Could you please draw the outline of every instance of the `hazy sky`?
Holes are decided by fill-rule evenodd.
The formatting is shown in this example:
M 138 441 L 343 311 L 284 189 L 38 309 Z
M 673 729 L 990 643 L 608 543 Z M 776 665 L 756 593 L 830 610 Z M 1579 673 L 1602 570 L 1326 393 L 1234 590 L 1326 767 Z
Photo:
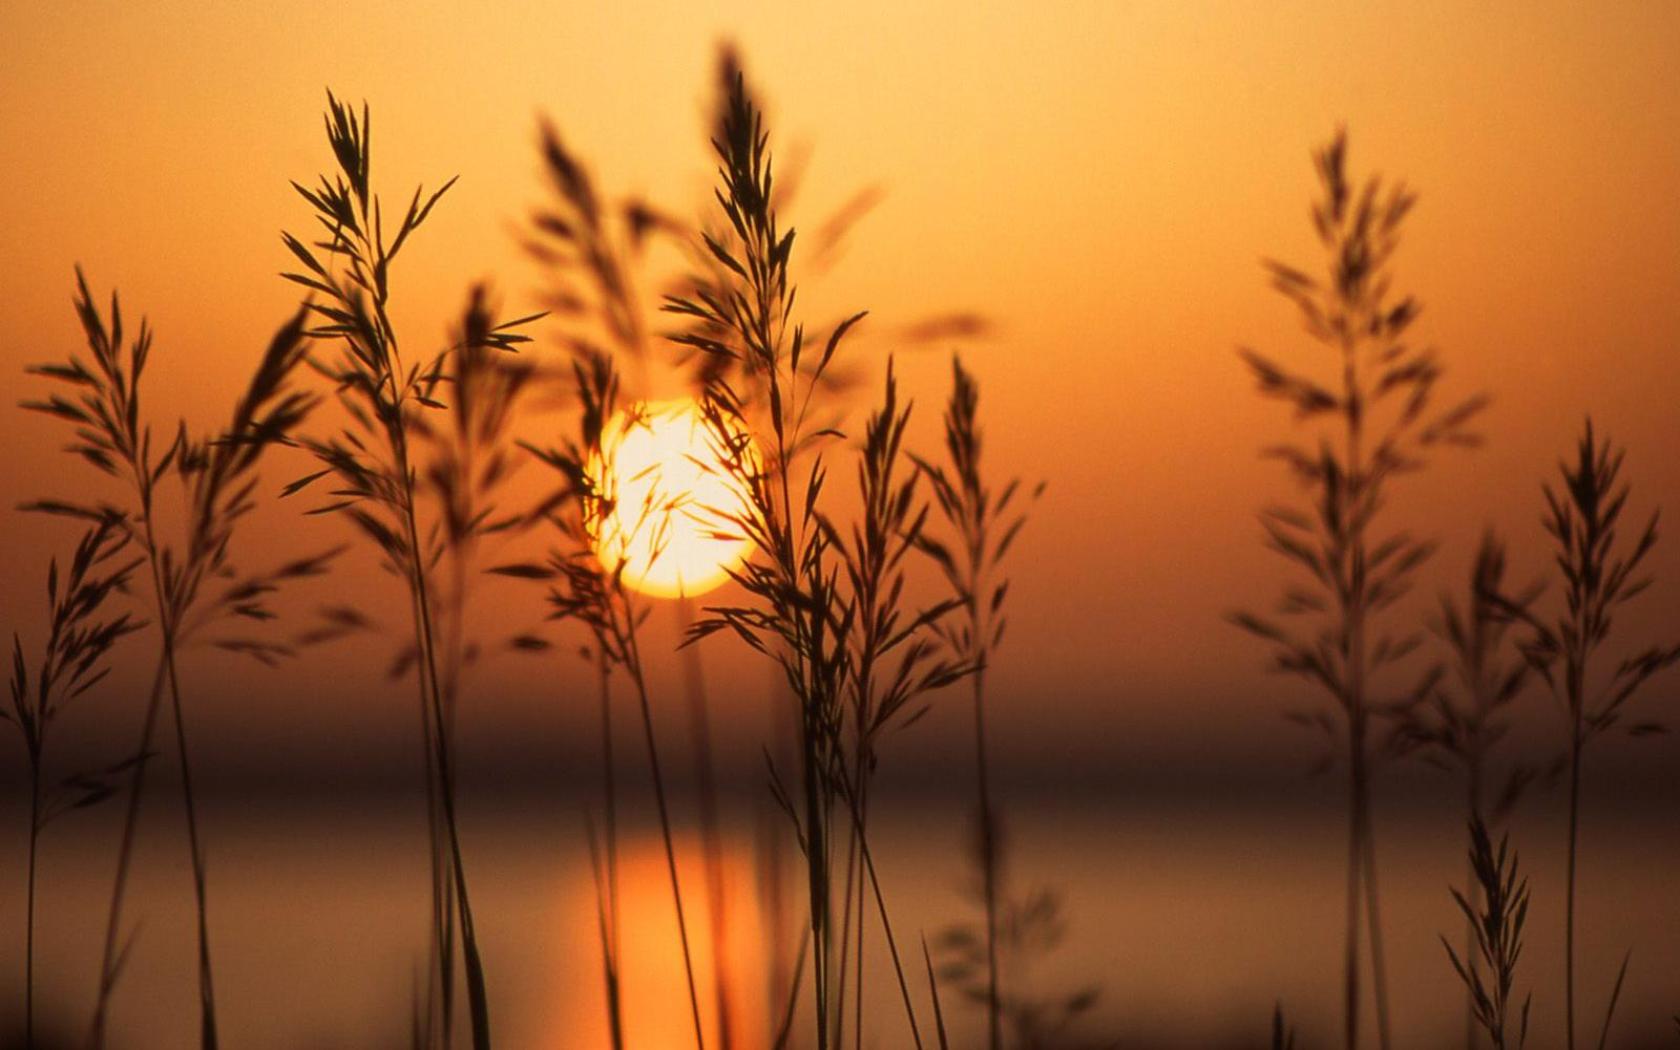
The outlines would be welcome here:
M 127 4 L 0 4 L 0 389 L 7 404 L 42 391 L 21 369 L 79 346 L 70 300 L 74 262 L 157 329 L 151 407 L 160 430 L 179 412 L 201 427 L 220 420 L 261 345 L 295 303 L 278 234 L 310 221 L 286 180 L 308 180 L 329 161 L 319 117 L 326 87 L 373 105 L 374 180 L 391 198 L 462 176 L 396 274 L 395 312 L 410 345 L 438 344 L 470 281 L 491 277 L 511 310 L 528 305 L 539 278 L 509 233 L 542 195 L 533 140 L 538 114 L 550 114 L 611 195 L 642 194 L 685 214 L 704 202 L 710 170 L 701 132 L 716 43 L 732 38 L 771 104 L 777 144 L 812 148 L 795 222 L 810 228 L 863 187 L 886 191 L 832 271 L 805 280 L 800 297 L 814 321 L 863 307 L 873 312 L 855 351 L 878 364 L 895 346 L 921 416 L 914 440 L 931 449 L 950 348 L 903 348 L 899 328 L 924 315 L 974 308 L 996 321 L 993 337 L 960 345 L 979 375 L 993 468 L 1050 482 L 1038 516 L 1016 550 L 1012 637 L 995 675 L 1004 738 L 1082 754 L 1148 746 L 1239 746 L 1273 725 L 1285 686 L 1257 674 L 1264 654 L 1219 621 L 1225 608 L 1268 601 L 1285 570 L 1260 549 L 1252 512 L 1289 488 L 1256 450 L 1288 434 L 1287 413 L 1256 398 L 1233 350 L 1248 343 L 1283 356 L 1310 355 L 1290 307 L 1264 286 L 1261 256 L 1318 265 L 1309 226 L 1310 150 L 1346 122 L 1356 169 L 1402 176 L 1422 193 L 1396 273 L 1427 307 L 1416 331 L 1442 348 L 1451 392 L 1491 391 L 1487 449 L 1444 462 L 1395 497 L 1448 546 L 1422 579 L 1426 593 L 1458 579 L 1485 522 L 1515 534 L 1519 572 L 1539 571 L 1539 486 L 1589 410 L 1629 448 L 1637 512 L 1680 495 L 1674 447 L 1680 352 L 1680 8 L 1665 4 L 842 4 L 817 13 L 779 4 Z M 379 680 L 391 643 L 373 640 L 265 678 L 217 656 L 198 657 L 188 676 L 254 693 L 201 704 L 216 733 L 275 751 L 350 748 L 412 700 Z M 62 527 L 9 509 L 35 494 L 74 494 L 92 474 L 56 453 L 58 430 L 2 405 L 0 624 L 37 624 L 44 551 L 68 544 Z M 479 676 L 489 723 L 552 725 L 552 677 L 508 656 Z M 338 540 L 340 525 L 268 506 L 245 538 L 245 564 Z M 1666 581 L 1630 620 L 1630 644 L 1680 622 L 1680 535 L 1654 561 Z M 726 707 L 758 704 L 762 674 L 725 647 L 711 652 Z M 490 591 L 484 611 L 501 623 L 536 617 L 535 594 Z M 394 588 L 359 558 L 335 586 Z M 295 460 L 269 468 L 272 487 L 307 469 Z

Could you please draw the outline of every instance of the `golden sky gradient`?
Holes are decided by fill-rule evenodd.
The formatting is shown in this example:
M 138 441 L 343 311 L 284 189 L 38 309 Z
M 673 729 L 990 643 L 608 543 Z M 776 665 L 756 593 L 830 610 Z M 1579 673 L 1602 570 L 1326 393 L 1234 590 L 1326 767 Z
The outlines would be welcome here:
M 734 39 L 769 102 L 778 145 L 812 149 L 795 221 L 807 230 L 862 187 L 886 191 L 830 272 L 804 280 L 800 299 L 818 321 L 861 307 L 873 312 L 854 350 L 874 363 L 895 347 L 921 416 L 914 440 L 930 450 L 951 347 L 904 347 L 902 326 L 926 315 L 973 308 L 996 322 L 990 338 L 960 345 L 979 375 L 993 467 L 1050 482 L 1038 517 L 1017 548 L 1011 642 L 994 677 L 1002 696 L 1066 700 L 1068 726 L 1231 739 L 1274 721 L 1283 686 L 1257 676 L 1264 654 L 1219 621 L 1226 608 L 1268 601 L 1285 570 L 1259 547 L 1253 512 L 1288 486 L 1256 450 L 1288 433 L 1287 413 L 1255 397 L 1234 346 L 1310 355 L 1289 305 L 1265 288 L 1261 256 L 1314 265 L 1309 151 L 1346 122 L 1356 170 L 1402 176 L 1423 195 L 1397 264 L 1399 283 L 1426 304 L 1418 332 L 1443 349 L 1450 392 L 1491 391 L 1487 449 L 1443 462 L 1400 496 L 1448 547 L 1420 579 L 1428 593 L 1459 577 L 1484 522 L 1514 534 L 1519 576 L 1540 570 L 1538 488 L 1590 410 L 1629 449 L 1636 511 L 1680 498 L 1680 7 L 1658 3 L 1307 3 L 789 4 L 0 4 L 0 433 L 2 625 L 37 623 L 44 551 L 69 544 L 60 525 L 9 509 L 25 497 L 73 493 L 91 473 L 55 453 L 61 433 L 9 404 L 43 389 L 21 369 L 79 346 L 70 300 L 74 263 L 155 325 L 154 418 L 218 421 L 267 336 L 296 303 L 278 233 L 309 221 L 287 180 L 308 180 L 329 161 L 319 118 L 326 87 L 373 105 L 374 181 L 391 198 L 462 176 L 400 265 L 394 310 L 411 346 L 440 342 L 471 281 L 491 277 L 511 311 L 528 305 L 540 280 L 510 234 L 542 193 L 534 144 L 537 115 L 549 114 L 610 194 L 641 194 L 687 215 L 704 201 L 711 169 L 701 134 L 716 42 Z M 338 540 L 340 525 L 267 507 L 245 538 L 249 564 Z M 346 646 L 328 661 L 259 680 L 264 696 L 353 690 L 379 682 Z M 1643 599 L 1629 642 L 1680 622 L 1680 532 L 1654 562 L 1668 586 Z M 1070 750 L 1092 734 L 1055 729 L 1004 700 L 998 718 Z M 204 717 L 242 739 L 305 730 L 222 710 Z M 543 680 L 527 665 L 502 661 L 484 679 L 511 697 Z M 501 615 L 536 614 L 534 594 L 494 591 Z M 290 462 L 268 469 L 274 487 L 306 468 Z M 375 579 L 361 556 L 343 578 Z M 718 667 L 745 667 L 719 648 Z

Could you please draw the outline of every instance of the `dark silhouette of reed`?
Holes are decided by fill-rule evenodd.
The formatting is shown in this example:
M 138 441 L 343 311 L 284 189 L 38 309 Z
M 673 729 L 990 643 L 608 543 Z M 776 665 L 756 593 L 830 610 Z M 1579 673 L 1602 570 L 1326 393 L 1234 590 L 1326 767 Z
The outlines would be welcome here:
M 763 453 L 753 449 L 752 389 L 740 393 L 720 374 L 709 382 L 703 407 L 724 454 L 725 466 L 748 491 L 743 508 L 718 508 L 728 524 L 750 538 L 768 563 L 749 563 L 734 576 L 765 608 L 708 609 L 690 633 L 694 639 L 728 628 L 758 651 L 774 654 L 797 701 L 801 797 L 798 803 L 776 776 L 774 790 L 794 823 L 806 865 L 817 1047 L 828 1050 L 839 1015 L 834 1004 L 831 829 L 838 800 L 832 772 L 840 762 L 835 740 L 841 720 L 846 629 L 830 620 L 839 605 L 829 534 L 818 526 L 816 501 L 823 483 L 820 468 L 813 468 L 802 496 L 797 498 L 792 458 L 815 439 L 802 430 L 798 399 L 804 330 L 787 328 L 793 297 L 787 274 L 793 235 L 781 233 L 771 204 L 772 184 L 761 117 L 737 77 L 720 137 L 713 141 L 723 181 L 718 198 L 740 248 L 733 251 L 710 233 L 703 236 L 716 261 L 743 286 L 699 276 L 694 295 L 672 299 L 665 308 L 695 323 L 676 340 L 741 369 L 762 392 L 771 418 Z M 848 325 L 836 330 L 812 371 L 818 376 L 831 360 Z
M 1625 722 L 1628 704 L 1654 676 L 1680 662 L 1680 644 L 1648 647 L 1621 661 L 1608 675 L 1594 673 L 1594 663 L 1609 642 L 1617 611 L 1652 585 L 1644 566 L 1658 539 L 1658 513 L 1654 511 L 1628 544 L 1618 534 L 1632 487 L 1621 478 L 1625 452 L 1597 434 L 1588 418 L 1571 460 L 1560 463 L 1561 486 L 1543 485 L 1546 513 L 1542 523 L 1553 545 L 1565 608 L 1546 615 L 1521 597 L 1493 594 L 1502 613 L 1527 629 L 1520 643 L 1525 660 L 1558 700 L 1566 718 L 1565 758 L 1569 779 L 1569 801 L 1565 911 L 1565 1005 L 1566 1046 L 1575 1047 L 1575 923 L 1580 804 L 1583 756 L 1588 745 L 1620 726 L 1636 737 L 1662 731 L 1661 722 Z
M 928 944 L 925 936 L 920 940 L 935 1023 L 935 1036 L 939 1050 L 950 1050 L 950 1043 L 946 1027 L 943 1008 L 939 990 L 939 983 Z
M 1518 1050 L 1526 1044 L 1532 993 L 1523 998 L 1518 1028 L 1514 1034 L 1508 1028 L 1515 973 L 1522 951 L 1522 940 L 1529 904 L 1528 880 L 1520 875 L 1517 855 L 1509 850 L 1508 836 L 1502 839 L 1496 852 L 1485 825 L 1479 815 L 1472 817 L 1469 826 L 1471 844 L 1468 853 L 1476 897 L 1452 888 L 1453 899 L 1465 918 L 1473 939 L 1462 957 L 1442 935 L 1441 940 L 1451 963 L 1469 995 L 1475 1020 L 1486 1032 L 1494 1050 Z
M 14 631 L 10 688 L 11 709 L 0 708 L 0 720 L 15 726 L 26 750 L 30 793 L 26 867 L 24 986 L 24 1044 L 35 1046 L 35 954 L 37 859 L 39 838 L 50 822 L 69 811 L 94 805 L 115 793 L 114 779 L 138 757 L 102 770 L 76 773 L 59 784 L 46 783 L 49 732 L 68 706 L 107 677 L 109 653 L 122 638 L 146 626 L 128 613 L 111 613 L 106 607 L 114 595 L 127 591 L 134 572 L 143 564 L 144 558 L 122 560 L 130 539 L 119 517 L 110 514 L 88 525 L 61 577 L 58 559 L 50 560 L 47 576 L 48 632 L 38 660 L 32 664 L 25 656 L 21 635 Z
M 435 574 L 437 649 L 446 742 L 454 740 L 463 675 L 482 651 L 469 632 L 467 605 L 481 544 L 517 529 L 523 523 L 520 514 L 499 511 L 495 500 L 522 463 L 510 435 L 516 412 L 536 373 L 531 364 L 509 352 L 525 339 L 505 325 L 498 332 L 484 286 L 473 287 L 449 350 L 439 357 L 439 381 L 429 397 L 448 399 L 445 411 L 414 414 L 409 421 L 418 463 L 417 494 L 436 503 L 438 524 L 422 546 L 426 563 Z M 454 885 L 446 879 L 441 886 L 445 915 L 450 911 Z M 446 926 L 438 954 L 447 959 L 452 953 L 451 930 Z M 413 655 L 411 649 L 400 660 L 404 672 Z M 439 415 L 444 425 L 433 425 Z
M 1523 692 L 1532 674 L 1510 629 L 1510 619 L 1494 596 L 1508 592 L 1505 582 L 1506 554 L 1503 543 L 1490 531 L 1483 535 L 1473 562 L 1463 604 L 1445 593 L 1429 626 L 1448 653 L 1447 670 L 1440 684 L 1429 690 L 1423 702 L 1405 708 L 1397 727 L 1402 747 L 1419 749 L 1427 761 L 1463 773 L 1466 796 L 1465 820 L 1477 826 L 1502 823 L 1538 772 L 1530 762 L 1511 761 L 1503 784 L 1490 803 L 1486 797 L 1492 752 L 1509 734 L 1508 708 Z M 1462 957 L 1474 976 L 1480 966 L 1475 922 L 1468 919 Z M 1473 989 L 1467 988 L 1466 1046 L 1474 1050 L 1479 1019 Z M 1482 890 L 1473 849 L 1462 894 L 1475 904 Z M 1537 583 L 1508 599 L 1526 608 L 1537 599 L 1542 588 Z
M 587 169 L 563 143 L 554 126 L 543 125 L 540 148 L 553 195 L 535 214 L 523 246 L 543 267 L 550 282 L 546 303 L 561 321 L 560 344 L 569 355 L 581 425 L 577 437 L 560 448 L 525 446 L 561 476 L 562 487 L 531 516 L 554 526 L 562 542 L 544 564 L 523 563 L 495 570 L 547 583 L 553 619 L 580 621 L 592 634 L 600 674 L 605 856 L 595 869 L 610 1031 L 616 1047 L 622 1043 L 621 954 L 618 925 L 616 784 L 614 778 L 610 673 L 624 670 L 638 698 L 675 908 L 696 1043 L 704 1043 L 685 907 L 677 871 L 667 795 L 637 633 L 652 608 L 638 603 L 624 578 L 625 558 L 610 568 L 602 564 L 597 547 L 601 542 L 629 545 L 636 533 L 646 533 L 654 550 L 662 550 L 674 516 L 683 516 L 682 494 L 666 493 L 656 477 L 643 507 L 620 507 L 613 455 L 628 431 L 644 424 L 636 404 L 622 404 L 620 360 L 631 366 L 647 382 L 647 331 L 636 290 L 635 256 L 650 231 L 674 225 L 637 201 L 615 214 L 602 200 Z M 731 1045 L 726 975 L 721 955 L 721 887 L 715 821 L 705 827 L 714 954 L 714 999 L 718 1008 L 720 1045 Z M 699 754 L 704 784 L 711 756 L 703 747 Z M 528 647 L 547 646 L 533 637 Z M 699 682 L 690 674 L 691 695 Z
M 731 1050 L 735 1044 L 735 1020 L 727 953 L 729 919 L 723 860 L 723 848 L 711 726 L 710 703 L 700 648 L 684 647 L 680 655 L 693 749 L 710 941 L 712 948 L 712 997 L 717 1016 L 719 1050 Z M 679 633 L 685 635 L 696 619 L 693 601 L 685 592 L 676 598 L 675 609 Z
M 121 913 L 147 757 L 151 754 L 158 707 L 167 686 L 183 791 L 196 907 L 201 1046 L 211 1050 L 217 1043 L 204 855 L 196 809 L 177 655 L 205 629 L 225 620 L 262 623 L 275 617 L 268 599 L 286 581 L 322 574 L 336 551 L 308 556 L 256 575 L 240 576 L 230 564 L 230 546 L 238 523 L 254 509 L 258 467 L 265 452 L 287 441 L 313 406 L 315 398 L 292 387 L 292 377 L 305 357 L 301 312 L 283 326 L 267 347 L 225 430 L 200 439 L 189 435 L 184 422 L 164 450 L 156 451 L 141 409 L 140 383 L 153 341 L 145 322 L 124 353 L 120 306 L 113 294 L 108 320 L 101 316 L 79 269 L 76 306 L 94 366 L 73 355 L 64 363 L 30 369 L 68 387 L 71 393 L 23 405 L 73 425 L 75 440 L 67 450 L 128 487 L 129 504 L 122 507 L 41 500 L 24 508 L 90 520 L 115 517 L 143 553 L 150 575 L 160 639 L 159 671 L 145 716 L 131 776 L 129 808 L 120 847 L 91 1040 L 96 1050 L 103 1044 L 108 1003 L 127 948 L 120 950 Z M 181 544 L 169 545 L 158 529 L 153 511 L 159 484 L 172 475 L 177 479 L 189 506 Z M 272 663 L 293 651 L 286 645 L 250 635 L 209 638 L 210 644 Z
M 823 511 L 827 472 L 821 445 L 839 433 L 812 420 L 837 350 L 862 313 L 838 323 L 820 343 L 791 318 L 794 290 L 788 273 L 794 234 L 779 227 L 766 133 L 760 112 L 738 71 L 731 81 L 714 145 L 723 184 L 717 193 L 728 233 L 701 235 L 713 263 L 694 276 L 688 291 L 667 298 L 666 309 L 688 324 L 672 340 L 710 358 L 702 407 L 725 474 L 742 496 L 739 506 L 707 508 L 720 534 L 748 538 L 760 556 L 731 574 L 754 604 L 708 607 L 689 633 L 690 642 L 727 630 L 777 664 L 795 701 L 799 760 L 797 792 L 791 790 L 772 761 L 772 791 L 793 824 L 806 870 L 816 1045 L 822 1050 L 843 1045 L 848 927 L 834 923 L 835 890 L 852 903 L 835 864 L 842 858 L 834 836 L 841 830 L 855 849 L 851 876 L 871 889 L 916 1046 L 922 1041 L 867 835 L 860 747 L 872 758 L 878 734 L 920 711 L 916 699 L 959 679 L 966 670 L 943 658 L 927 635 L 942 610 L 902 616 L 893 579 L 923 515 L 916 510 L 915 479 L 893 481 L 903 421 L 890 368 L 885 403 L 868 424 L 860 476 L 866 502 L 877 502 L 851 537 Z
M 643 507 L 620 507 L 612 451 L 623 435 L 613 431 L 646 425 L 639 417 L 617 412 L 618 378 L 609 354 L 598 353 L 574 362 L 581 426 L 580 438 L 559 449 L 526 448 L 561 475 L 565 486 L 539 513 L 558 530 L 564 544 L 550 553 L 546 563 L 518 563 L 496 567 L 496 573 L 548 583 L 552 619 L 578 621 L 591 631 L 603 668 L 624 670 L 637 697 L 676 912 L 696 1044 L 705 1047 L 685 909 L 675 857 L 669 806 L 638 633 L 651 609 L 637 602 L 625 580 L 626 558 L 607 570 L 599 560 L 596 544 L 614 513 L 625 526 L 626 544 L 647 529 L 655 559 L 666 543 L 673 507 L 655 482 Z M 609 1008 L 617 1031 L 619 948 L 616 932 L 616 893 L 613 870 L 598 870 L 603 902 L 603 950 L 608 974 Z M 603 688 L 603 738 L 607 738 L 610 714 Z M 543 644 L 535 639 L 524 643 L 533 648 Z
M 853 738 L 850 770 L 840 770 L 841 786 L 854 823 L 846 879 L 856 892 L 855 986 L 853 1023 L 855 1044 L 862 1048 L 864 957 L 866 921 L 865 883 L 874 884 L 873 861 L 867 855 L 869 785 L 877 767 L 879 740 L 893 728 L 910 724 L 926 713 L 925 697 L 976 670 L 962 656 L 943 649 L 937 632 L 947 615 L 958 609 L 961 600 L 951 597 L 913 613 L 905 608 L 906 557 L 921 544 L 930 509 L 920 496 L 921 471 L 909 463 L 902 443 L 912 410 L 907 403 L 901 408 L 893 362 L 889 359 L 882 401 L 866 422 L 857 468 L 858 492 L 863 509 L 859 520 L 848 525 L 821 513 L 820 526 L 829 532 L 846 582 L 849 657 L 846 690 Z M 844 989 L 847 945 L 841 944 L 841 985 Z
M 1326 259 L 1323 279 L 1278 262 L 1265 263 L 1273 287 L 1296 306 L 1309 337 L 1332 354 L 1338 369 L 1326 381 L 1246 349 L 1240 352 L 1262 395 L 1292 407 L 1296 422 L 1315 427 L 1314 441 L 1273 446 L 1265 454 L 1282 462 L 1310 499 L 1308 509 L 1272 506 L 1260 516 L 1267 544 L 1305 577 L 1288 586 L 1274 614 L 1234 613 L 1231 620 L 1272 647 L 1273 670 L 1302 678 L 1330 699 L 1330 707 L 1291 715 L 1337 742 L 1348 763 L 1349 818 L 1344 976 L 1344 1038 L 1350 1050 L 1359 1040 L 1360 897 L 1364 895 L 1380 1044 L 1386 1050 L 1391 1043 L 1370 795 L 1371 766 L 1375 759 L 1373 722 L 1383 715 L 1373 698 L 1372 678 L 1391 671 L 1420 643 L 1416 635 L 1383 632 L 1383 613 L 1408 591 L 1416 568 L 1431 555 L 1434 545 L 1401 532 L 1377 533 L 1394 481 L 1420 468 L 1437 448 L 1477 444 L 1470 426 L 1486 401 L 1478 396 L 1439 411 L 1430 407 L 1443 369 L 1433 350 L 1410 344 L 1405 335 L 1421 309 L 1412 297 L 1392 297 L 1389 265 L 1416 197 L 1402 184 L 1386 187 L 1375 176 L 1356 186 L 1348 176 L 1346 136 L 1340 132 L 1314 157 L 1322 193 L 1311 211 L 1315 230 Z M 1414 703 L 1433 685 L 1427 676 L 1407 697 Z
M 946 526 L 956 534 L 946 543 L 925 532 L 916 537 L 919 548 L 936 562 L 954 594 L 963 615 L 946 620 L 940 628 L 950 649 L 973 668 L 971 680 L 976 765 L 978 858 L 985 923 L 986 985 L 985 1002 L 989 1048 L 1000 1050 L 1000 995 L 997 954 L 999 885 L 998 826 L 990 785 L 985 710 L 986 669 L 1003 640 L 1006 624 L 1004 609 L 1009 583 L 1001 574 L 1003 560 L 1028 518 L 1022 506 L 1043 494 L 1042 482 L 1020 501 L 1021 480 L 1010 479 L 995 493 L 982 474 L 982 437 L 977 419 L 978 385 L 957 356 L 952 356 L 953 385 L 943 418 L 948 467 L 917 458 L 918 467 L 928 479 Z
M 414 446 L 433 432 L 424 414 L 448 410 L 438 396 L 451 379 L 452 357 L 489 351 L 508 352 L 529 339 L 518 331 L 535 316 L 499 321 L 488 315 L 482 291 L 474 290 L 461 327 L 461 342 L 421 361 L 405 360 L 388 312 L 391 266 L 454 180 L 425 197 L 417 188 L 392 237 L 387 241 L 381 204 L 370 183 L 371 135 L 367 106 L 359 115 L 329 92 L 325 126 L 338 170 L 312 188 L 292 183 L 312 209 L 326 236 L 311 242 L 283 233 L 284 244 L 304 269 L 282 275 L 323 298 L 307 304 L 314 323 L 305 333 L 313 343 L 338 349 L 333 359 L 312 363 L 330 384 L 348 423 L 332 437 L 300 439 L 323 468 L 290 485 L 288 495 L 330 476 L 331 502 L 309 512 L 341 514 L 383 556 L 385 568 L 402 578 L 410 599 L 414 642 L 399 658 L 395 672 L 416 671 L 424 742 L 433 881 L 432 950 L 435 959 L 426 1024 L 427 1037 L 448 1044 L 453 1036 L 454 930 L 458 927 L 474 1050 L 487 1050 L 491 1041 L 488 1000 L 458 830 L 451 709 L 439 647 L 438 598 L 429 530 L 421 527 L 422 451 Z M 453 535 L 458 554 L 488 520 L 469 513 Z M 490 418 L 498 434 L 506 418 L 494 411 L 473 421 L 463 403 L 456 419 L 470 430 Z M 460 511 L 445 491 L 445 520 Z
M 509 536 L 525 522 L 522 513 L 499 510 L 497 499 L 524 461 L 512 438 L 513 423 L 538 374 L 532 363 L 508 351 L 525 337 L 494 332 L 495 321 L 485 287 L 473 287 L 446 357 L 438 393 L 449 398 L 444 426 L 431 426 L 433 415 L 416 415 L 415 432 L 433 450 L 422 474 L 425 492 L 434 497 L 440 509 L 440 535 L 432 552 L 433 562 L 446 560 L 450 570 L 449 586 L 441 603 L 446 637 L 442 676 L 446 716 L 452 734 L 465 666 L 475 663 L 481 647 L 468 633 L 466 606 L 482 543 Z

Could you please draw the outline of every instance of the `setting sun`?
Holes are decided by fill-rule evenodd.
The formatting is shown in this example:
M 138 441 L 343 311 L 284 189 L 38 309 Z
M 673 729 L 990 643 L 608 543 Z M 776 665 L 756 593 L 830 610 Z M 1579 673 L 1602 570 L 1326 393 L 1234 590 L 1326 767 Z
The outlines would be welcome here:
M 624 581 L 642 593 L 663 597 L 694 596 L 718 587 L 747 554 L 749 540 L 718 537 L 714 511 L 735 508 L 740 498 L 725 474 L 696 403 L 683 400 L 639 404 L 616 414 L 605 429 L 603 461 L 610 466 L 602 488 L 613 497 L 613 506 L 602 522 L 594 544 L 597 555 L 609 572 L 624 563 Z

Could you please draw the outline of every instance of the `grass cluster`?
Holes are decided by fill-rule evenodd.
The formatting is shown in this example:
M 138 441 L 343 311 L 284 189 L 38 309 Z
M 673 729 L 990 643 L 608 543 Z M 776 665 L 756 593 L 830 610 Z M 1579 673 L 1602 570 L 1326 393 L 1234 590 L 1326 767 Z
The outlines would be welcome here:
M 1402 603 L 1438 542 L 1382 528 L 1403 478 L 1424 468 L 1440 448 L 1474 448 L 1482 440 L 1473 427 L 1488 399 L 1480 394 L 1435 407 L 1444 368 L 1434 350 L 1420 348 L 1408 334 L 1421 308 L 1413 298 L 1394 296 L 1391 264 L 1416 197 L 1407 188 L 1349 176 L 1345 133 L 1314 155 L 1321 190 L 1310 215 L 1327 262 L 1320 278 L 1281 263 L 1265 264 L 1272 286 L 1293 303 L 1329 374 L 1282 364 L 1246 348 L 1240 353 L 1263 396 L 1284 402 L 1312 438 L 1268 447 L 1266 455 L 1284 463 L 1306 499 L 1269 508 L 1261 515 L 1266 544 L 1296 571 L 1272 613 L 1233 613 L 1232 622 L 1269 645 L 1274 670 L 1301 678 L 1329 704 L 1289 713 L 1293 720 L 1322 732 L 1347 765 L 1349 818 L 1343 997 L 1343 1043 L 1352 1050 L 1361 1039 L 1361 932 L 1368 934 L 1378 1041 L 1385 1050 L 1392 1044 L 1371 807 L 1371 775 L 1380 762 L 1417 754 L 1464 775 L 1467 817 L 1473 829 L 1467 885 L 1452 892 L 1466 921 L 1465 947 L 1447 951 L 1467 990 L 1465 1046 L 1474 1050 L 1479 1027 L 1499 1046 L 1521 1043 L 1527 1025 L 1514 1037 L 1506 1029 L 1506 1011 L 1527 902 L 1526 885 L 1515 882 L 1515 860 L 1490 847 L 1487 822 L 1502 820 L 1541 770 L 1567 768 L 1569 780 L 1564 946 L 1564 1045 L 1575 1047 L 1575 894 L 1583 752 L 1591 742 L 1620 727 L 1639 737 L 1661 731 L 1661 723 L 1628 720 L 1629 705 L 1654 676 L 1680 662 L 1680 647 L 1647 646 L 1601 673 L 1593 662 L 1610 640 L 1615 612 L 1651 585 L 1642 569 L 1658 538 L 1655 513 L 1628 543 L 1618 532 L 1631 491 L 1622 476 L 1623 453 L 1597 434 L 1589 418 L 1572 459 L 1560 465 L 1562 485 L 1544 485 L 1544 513 L 1562 609 L 1545 613 L 1546 585 L 1510 588 L 1503 543 L 1487 534 L 1476 553 L 1465 599 L 1442 598 L 1439 614 L 1418 620 Z M 1517 703 L 1536 678 L 1549 688 L 1565 715 L 1564 755 L 1551 761 L 1511 757 L 1504 787 L 1489 805 L 1490 757 L 1517 717 Z M 1606 1035 L 1622 981 L 1619 976 L 1603 1028 Z

